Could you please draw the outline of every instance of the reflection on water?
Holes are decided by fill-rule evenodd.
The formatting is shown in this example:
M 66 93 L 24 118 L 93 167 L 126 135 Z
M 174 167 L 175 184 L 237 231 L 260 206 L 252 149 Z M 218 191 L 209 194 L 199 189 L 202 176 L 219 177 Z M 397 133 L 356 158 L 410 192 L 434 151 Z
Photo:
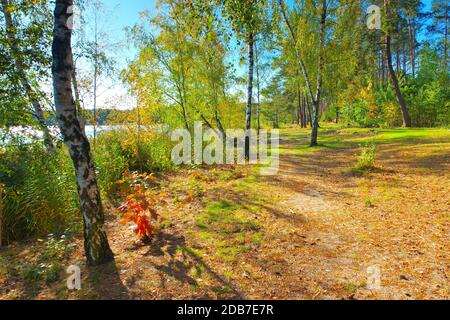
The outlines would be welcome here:
M 15 126 L 7 129 L 0 128 L 0 146 L 5 145 L 12 142 L 16 144 L 27 143 L 43 139 L 43 134 L 40 130 L 34 129 L 30 127 L 19 126 Z M 96 134 L 97 136 L 103 132 L 123 128 L 123 126 L 115 126 L 103 125 L 96 127 Z M 141 126 L 141 129 L 146 130 L 151 130 L 155 132 L 162 132 L 168 130 L 168 127 L 164 126 L 149 127 Z M 94 126 L 90 125 L 85 125 L 85 131 L 88 138 L 94 138 Z M 62 140 L 60 133 L 59 128 L 55 126 L 50 126 L 49 129 L 52 136 L 57 137 Z
M 25 143 L 43 139 L 43 133 L 39 130 L 28 127 L 20 126 L 17 126 L 6 129 L 0 129 L 0 145 L 4 145 L 14 140 Z M 102 132 L 118 128 L 118 126 L 96 126 L 96 133 L 97 135 Z M 94 126 L 90 125 L 86 125 L 85 129 L 86 135 L 91 139 L 94 135 Z M 59 128 L 55 126 L 50 126 L 49 128 L 51 135 L 61 138 Z

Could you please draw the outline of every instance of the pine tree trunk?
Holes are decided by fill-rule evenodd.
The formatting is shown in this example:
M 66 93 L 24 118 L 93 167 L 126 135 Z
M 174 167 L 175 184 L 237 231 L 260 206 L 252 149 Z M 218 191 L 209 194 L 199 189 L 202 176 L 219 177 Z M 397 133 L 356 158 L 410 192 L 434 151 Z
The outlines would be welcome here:
M 15 27 L 12 19 L 11 12 L 8 8 L 10 7 L 8 0 L 1 0 L 2 9 L 5 19 L 5 27 L 8 39 L 16 66 L 16 70 L 19 75 L 20 81 L 29 99 L 34 111 L 34 115 L 39 123 L 39 127 L 43 134 L 45 145 L 49 151 L 53 151 L 55 148 L 52 137 L 46 124 L 44 112 L 37 95 L 30 84 L 24 68 L 24 63 L 18 46 L 18 42 L 14 33 Z
M 382 61 L 380 53 L 378 51 L 377 56 L 377 73 L 378 83 L 381 87 L 382 83 Z
M 254 35 L 250 32 L 248 39 L 248 82 L 247 93 L 246 116 L 246 125 L 245 127 L 247 132 L 245 142 L 245 157 L 248 161 L 250 157 L 250 142 L 249 131 L 251 128 L 252 101 L 253 86 L 254 64 L 254 38 L 253 40 Z
M 301 112 L 302 96 L 299 89 L 298 91 L 297 89 L 297 94 L 298 98 L 296 114 L 297 118 L 297 124 L 301 126 L 302 128 L 302 116 Z
M 448 5 L 446 8 L 445 18 L 445 22 L 444 41 L 444 64 L 445 68 L 447 68 L 448 54 L 448 15 Z
M 56 0 L 54 15 L 54 27 L 52 51 L 53 63 L 52 68 L 54 97 L 58 123 L 63 137 L 68 149 L 75 168 L 76 178 L 80 201 L 81 213 L 83 218 L 84 232 L 84 244 L 87 261 L 89 265 L 97 265 L 111 261 L 113 257 L 104 228 L 104 214 L 97 184 L 94 164 L 90 152 L 90 144 L 80 125 L 76 112 L 76 107 L 72 92 L 71 77 L 73 67 L 71 43 L 71 31 L 67 26 L 67 22 L 72 14 L 70 10 L 74 0 Z
M 307 124 L 308 120 L 307 115 L 307 98 L 306 94 L 303 98 L 302 108 L 303 112 L 303 128 L 307 128 Z
M 401 93 L 399 83 L 396 75 L 394 71 L 392 63 L 391 40 L 390 33 L 388 28 L 386 32 L 386 53 L 388 69 L 392 82 L 393 86 L 401 111 L 403 118 L 403 127 L 411 127 L 411 121 L 407 106 L 405 101 Z M 389 0 L 384 0 L 384 4 L 385 10 L 389 17 Z
M 413 80 L 415 77 L 415 32 L 413 24 L 410 18 L 408 18 L 408 25 L 410 41 L 410 50 L 411 68 Z
M 335 107 L 336 115 L 336 119 L 335 123 L 338 124 L 339 122 L 339 115 L 340 117 L 339 111 L 339 107 L 337 106 Z
M 397 30 L 396 53 L 396 72 L 399 73 L 401 72 L 400 67 L 400 38 L 399 31 L 400 33 L 400 28 L 397 24 Z
M 311 104 L 310 100 L 307 97 L 306 99 L 306 105 L 308 113 L 308 119 L 311 129 L 313 126 L 313 120 Z
M 404 36 L 402 36 L 402 46 L 403 62 L 403 70 L 405 77 L 406 79 L 407 77 L 407 57 L 406 44 L 406 40 Z

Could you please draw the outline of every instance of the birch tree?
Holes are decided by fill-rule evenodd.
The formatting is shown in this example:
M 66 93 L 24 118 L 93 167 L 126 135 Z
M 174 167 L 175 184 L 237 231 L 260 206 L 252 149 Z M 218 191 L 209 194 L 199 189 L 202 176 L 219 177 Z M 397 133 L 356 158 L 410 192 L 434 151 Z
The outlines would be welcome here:
M 248 161 L 250 154 L 250 138 L 248 134 L 251 127 L 253 92 L 254 69 L 255 59 L 254 53 L 256 36 L 261 29 L 263 24 L 262 17 L 263 17 L 262 13 L 265 2 L 264 0 L 250 0 L 246 1 L 236 0 L 222 0 L 224 7 L 224 13 L 230 22 L 233 29 L 238 37 L 243 40 L 248 49 L 247 54 L 248 71 L 247 74 L 247 96 L 245 114 L 245 128 L 247 132 L 245 143 L 245 157 Z
M 54 143 L 45 119 L 44 109 L 39 98 L 38 92 L 34 89 L 26 72 L 27 67 L 19 45 L 19 40 L 16 34 L 17 27 L 14 23 L 12 14 L 14 11 L 14 7 L 10 4 L 9 0 L 1 0 L 1 10 L 4 16 L 6 33 L 16 73 L 21 85 L 23 88 L 34 111 L 34 115 L 38 121 L 39 127 L 43 134 L 45 144 L 48 150 L 53 151 L 55 147 Z
M 318 146 L 318 140 L 319 115 L 322 91 L 323 80 L 322 76 L 325 63 L 325 45 L 327 26 L 327 0 L 321 0 L 319 40 L 317 51 L 317 61 L 316 82 L 315 91 L 313 87 L 311 73 L 305 62 L 305 54 L 300 46 L 298 46 L 298 37 L 291 23 L 288 18 L 283 0 L 278 0 L 279 5 L 283 19 L 288 29 L 291 39 L 296 50 L 297 56 L 299 61 L 300 69 L 306 84 L 308 94 L 313 107 L 312 114 L 312 129 L 311 133 L 310 146 Z
M 77 114 L 77 108 L 73 97 L 71 79 L 73 64 L 71 44 L 71 30 L 68 26 L 68 22 L 73 13 L 73 0 L 56 0 L 54 15 L 54 24 L 52 53 L 53 61 L 52 70 L 53 78 L 54 100 L 58 124 L 74 165 L 84 229 L 84 240 L 85 254 L 89 265 L 98 265 L 113 260 L 113 254 L 109 246 L 104 226 L 104 215 L 94 165 L 90 151 L 90 144 L 81 127 Z

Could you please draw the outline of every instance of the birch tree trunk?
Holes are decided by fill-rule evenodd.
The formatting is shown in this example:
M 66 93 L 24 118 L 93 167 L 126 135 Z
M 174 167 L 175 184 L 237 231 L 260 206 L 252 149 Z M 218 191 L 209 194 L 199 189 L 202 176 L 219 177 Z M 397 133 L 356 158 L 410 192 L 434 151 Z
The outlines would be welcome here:
M 405 101 L 401 93 L 399 83 L 396 75 L 393 68 L 392 60 L 391 43 L 391 38 L 390 36 L 389 25 L 386 30 L 386 52 L 388 71 L 390 75 L 393 86 L 401 111 L 403 118 L 403 127 L 411 127 L 411 121 L 407 106 Z M 384 0 L 384 4 L 385 10 L 387 15 L 390 16 L 389 7 L 389 0 Z
M 249 161 L 250 155 L 250 142 L 249 131 L 251 128 L 252 101 L 253 86 L 254 64 L 254 36 L 252 32 L 249 33 L 248 42 L 248 80 L 247 93 L 246 116 L 246 124 L 245 129 L 246 127 L 245 150 L 245 159 Z
M 260 98 L 261 88 L 259 66 L 260 60 L 259 62 L 259 57 L 257 47 L 257 42 L 255 41 L 255 45 L 254 51 L 256 63 L 256 76 L 257 82 L 256 80 L 257 90 L 257 102 L 256 107 L 257 127 L 257 133 L 259 137 L 259 135 L 261 127 L 260 116 Z
M 44 139 L 44 143 L 49 151 L 53 151 L 55 148 L 52 137 L 46 124 L 45 119 L 44 112 L 39 100 L 38 96 L 32 87 L 25 72 L 25 66 L 18 45 L 18 41 L 15 34 L 15 26 L 14 26 L 11 13 L 8 8 L 10 7 L 8 0 L 1 0 L 2 9 L 5 19 L 5 27 L 10 47 L 13 54 L 13 58 L 15 62 L 16 70 L 19 76 L 21 84 L 25 91 L 32 106 L 34 111 L 34 115 L 38 121 L 40 130 L 42 131 Z
M 317 83 L 317 88 L 315 97 L 313 100 L 312 128 L 310 147 L 311 146 L 317 146 L 318 144 L 319 113 L 320 107 L 322 84 L 323 82 L 322 77 L 322 73 L 324 65 L 324 57 L 326 30 L 327 6 L 326 0 L 322 0 L 321 24 L 319 49 L 318 60 Z
M 318 60 L 317 81 L 316 93 L 314 95 L 312 88 L 310 79 L 302 54 L 301 49 L 297 47 L 297 39 L 293 28 L 288 19 L 284 8 L 284 4 L 283 0 L 278 0 L 278 4 L 282 13 L 282 17 L 287 26 L 290 33 L 296 50 L 300 65 L 307 89 L 309 95 L 312 103 L 313 111 L 309 110 L 311 121 L 311 125 L 312 129 L 310 146 L 316 146 L 317 144 L 319 121 L 318 122 L 322 85 L 322 72 L 324 65 L 324 50 L 326 31 L 327 5 L 326 0 L 322 0 L 321 24 Z
M 81 213 L 83 218 L 84 232 L 84 244 L 87 261 L 89 265 L 98 265 L 113 260 L 113 254 L 109 246 L 104 227 L 104 214 L 96 179 L 95 169 L 90 152 L 90 144 L 80 125 L 76 112 L 76 105 L 73 97 L 71 83 L 71 76 L 73 69 L 73 62 L 71 44 L 71 30 L 66 26 L 72 14 L 73 0 L 56 0 L 54 15 L 54 26 L 52 52 L 53 62 L 52 68 L 54 96 L 58 124 L 74 165 L 80 201 Z

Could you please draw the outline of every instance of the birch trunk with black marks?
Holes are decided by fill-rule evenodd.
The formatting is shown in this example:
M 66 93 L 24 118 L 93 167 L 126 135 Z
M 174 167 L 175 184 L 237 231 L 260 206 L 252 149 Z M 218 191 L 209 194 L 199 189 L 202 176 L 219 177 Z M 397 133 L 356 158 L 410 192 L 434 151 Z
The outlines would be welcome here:
M 396 97 L 400 107 L 403 119 L 403 127 L 411 127 L 411 120 L 406 103 L 402 95 L 397 77 L 394 71 L 392 61 L 391 43 L 391 39 L 390 32 L 388 26 L 386 33 L 386 54 L 388 71 L 391 79 Z M 389 0 L 384 0 L 384 6 L 386 14 L 390 17 L 389 4 Z
M 315 94 L 313 92 L 310 79 L 307 68 L 305 64 L 301 50 L 297 47 L 297 38 L 293 28 L 288 19 L 284 8 L 284 4 L 283 0 L 277 0 L 282 14 L 282 17 L 288 29 L 293 41 L 298 58 L 303 77 L 306 85 L 308 94 L 312 103 L 313 111 L 309 110 L 310 114 L 312 131 L 311 136 L 310 146 L 316 146 L 317 144 L 319 123 L 319 112 L 321 95 L 322 85 L 322 72 L 324 65 L 324 50 L 326 31 L 327 5 L 326 0 L 322 0 L 321 21 L 320 40 L 319 47 L 317 77 L 317 86 Z
M 312 130 L 311 137 L 310 146 L 317 146 L 318 144 L 319 113 L 320 109 L 320 105 L 323 81 L 322 76 L 324 65 L 324 57 L 325 45 L 326 29 L 327 7 L 326 0 L 322 0 L 321 25 L 320 36 L 319 51 L 318 60 L 317 83 L 317 88 L 315 97 L 313 100 Z
M 9 9 L 10 5 L 8 0 L 1 0 L 2 9 L 5 19 L 5 27 L 9 43 L 15 64 L 15 68 L 20 80 L 21 84 L 25 91 L 32 106 L 34 111 L 34 115 L 38 121 L 40 130 L 42 131 L 45 145 L 49 151 L 53 151 L 55 147 L 53 140 L 45 120 L 45 116 L 38 95 L 32 87 L 25 71 L 25 65 L 18 46 L 18 41 L 15 34 L 15 28 L 10 10 Z
M 257 127 L 257 133 L 259 137 L 259 135 L 261 127 L 260 116 L 260 103 L 261 87 L 259 65 L 260 61 L 259 60 L 259 55 L 257 46 L 257 42 L 255 41 L 255 50 L 256 70 L 256 76 L 257 82 L 256 80 L 257 92 L 257 102 L 256 107 Z
M 249 161 L 250 155 L 250 142 L 249 131 L 251 128 L 252 103 L 253 86 L 254 66 L 254 36 L 252 32 L 250 32 L 248 38 L 247 42 L 248 48 L 248 79 L 247 92 L 246 115 L 246 124 L 245 129 L 246 127 L 245 150 L 245 159 Z
M 76 105 L 72 95 L 71 78 L 73 67 L 73 62 L 71 44 L 71 30 L 67 27 L 67 23 L 72 14 L 73 0 L 56 0 L 54 15 L 54 26 L 52 52 L 53 62 L 52 68 L 54 96 L 58 124 L 74 165 L 80 201 L 80 205 L 84 228 L 84 244 L 87 261 L 89 265 L 98 265 L 113 260 L 113 254 L 109 246 L 104 226 L 104 214 L 101 202 L 99 189 L 97 183 L 95 169 L 90 152 L 90 144 L 80 125 L 76 112 Z

